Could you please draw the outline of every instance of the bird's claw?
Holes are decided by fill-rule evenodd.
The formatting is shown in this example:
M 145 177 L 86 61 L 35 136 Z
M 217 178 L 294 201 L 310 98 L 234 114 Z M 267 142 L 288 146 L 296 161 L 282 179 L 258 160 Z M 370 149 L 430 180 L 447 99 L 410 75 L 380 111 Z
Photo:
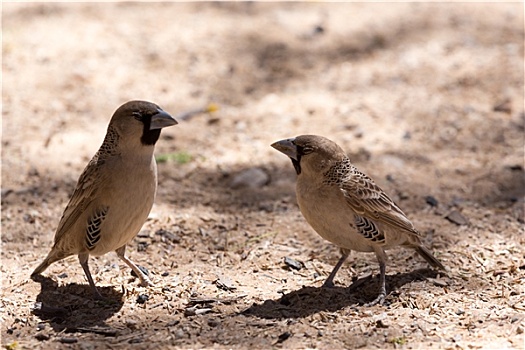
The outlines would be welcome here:
M 145 277 L 146 278 L 142 278 L 140 284 L 143 287 L 153 287 L 154 285 L 153 283 L 149 278 Z
M 374 300 L 369 303 L 365 304 L 366 307 L 370 307 L 376 305 L 376 304 L 383 305 L 384 302 L 386 297 L 386 293 L 380 293 Z

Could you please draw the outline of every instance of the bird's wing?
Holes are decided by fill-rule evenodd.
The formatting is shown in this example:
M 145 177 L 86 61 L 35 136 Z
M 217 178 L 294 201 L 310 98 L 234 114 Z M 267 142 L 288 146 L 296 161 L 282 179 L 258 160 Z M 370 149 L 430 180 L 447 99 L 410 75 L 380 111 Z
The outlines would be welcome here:
M 105 180 L 99 170 L 101 165 L 104 163 L 104 160 L 100 159 L 96 155 L 88 164 L 81 175 L 73 194 L 68 204 L 65 209 L 58 226 L 55 236 L 55 243 L 59 242 L 70 229 L 74 225 L 81 215 L 89 206 L 97 195 L 99 184 Z
M 357 230 L 361 235 L 368 239 L 377 244 L 385 244 L 385 237 L 383 231 L 379 230 L 372 220 L 366 218 L 356 214 L 355 217 L 355 222 Z
M 374 182 L 371 178 L 354 168 L 342 184 L 341 189 L 345 197 L 347 203 L 356 214 L 365 218 L 380 222 L 402 230 L 413 235 L 420 235 L 413 225 L 402 211 L 386 193 L 378 186 Z

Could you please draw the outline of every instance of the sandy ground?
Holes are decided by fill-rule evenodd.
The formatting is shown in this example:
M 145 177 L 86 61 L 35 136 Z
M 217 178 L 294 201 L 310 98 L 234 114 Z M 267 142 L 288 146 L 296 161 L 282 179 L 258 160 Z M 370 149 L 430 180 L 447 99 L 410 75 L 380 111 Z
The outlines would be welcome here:
M 525 274 L 524 185 L 524 21 L 522 4 L 440 4 L 205 3 L 3 4 L 2 18 L 2 235 L 1 344 L 9 349 L 186 348 L 360 348 L 455 349 L 524 348 Z M 164 131 L 155 151 L 159 159 L 159 189 L 156 204 L 140 235 L 127 247 L 130 258 L 148 269 L 156 287 L 142 288 L 114 253 L 90 260 L 91 271 L 106 301 L 94 301 L 78 261 L 74 257 L 50 266 L 39 284 L 27 277 L 49 250 L 59 218 L 84 166 L 99 147 L 112 112 L 129 99 L 153 100 L 173 115 L 214 102 L 221 107 L 217 112 L 200 115 Z M 411 251 L 391 249 L 387 269 L 387 298 L 384 306 L 364 307 L 378 293 L 377 263 L 373 254 L 353 252 L 337 276 L 335 289 L 320 288 L 339 257 L 337 248 L 322 240 L 304 221 L 294 200 L 295 173 L 288 159 L 269 147 L 273 141 L 306 133 L 325 135 L 341 145 L 359 168 L 373 177 L 399 204 L 425 236 L 425 242 L 449 270 L 447 275 L 432 270 Z M 286 257 L 299 261 L 299 271 L 284 263 Z

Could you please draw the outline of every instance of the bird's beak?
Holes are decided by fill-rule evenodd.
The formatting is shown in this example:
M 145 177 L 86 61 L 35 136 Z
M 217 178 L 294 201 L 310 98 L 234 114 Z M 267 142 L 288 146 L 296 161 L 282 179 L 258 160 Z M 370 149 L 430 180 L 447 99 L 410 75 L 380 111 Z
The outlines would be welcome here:
M 271 147 L 281 152 L 289 157 L 293 160 L 298 161 L 299 157 L 297 153 L 297 148 L 295 144 L 293 143 L 295 139 L 296 138 L 291 138 L 289 139 L 281 140 L 271 144 Z
M 171 116 L 171 115 L 164 111 L 159 109 L 157 114 L 156 114 L 151 117 L 151 121 L 149 130 L 161 129 L 165 127 L 176 125 L 179 123 Z

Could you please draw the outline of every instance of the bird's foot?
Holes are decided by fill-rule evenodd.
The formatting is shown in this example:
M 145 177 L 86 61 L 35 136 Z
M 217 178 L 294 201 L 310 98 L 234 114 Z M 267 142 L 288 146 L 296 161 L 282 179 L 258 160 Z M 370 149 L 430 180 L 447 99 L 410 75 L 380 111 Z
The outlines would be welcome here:
M 154 285 L 152 281 L 146 276 L 142 276 L 144 277 L 140 278 L 140 285 L 143 287 L 153 287 Z
M 370 307 L 376 305 L 376 304 L 383 305 L 384 301 L 386 297 L 386 293 L 381 292 L 373 301 L 364 305 L 366 307 Z

